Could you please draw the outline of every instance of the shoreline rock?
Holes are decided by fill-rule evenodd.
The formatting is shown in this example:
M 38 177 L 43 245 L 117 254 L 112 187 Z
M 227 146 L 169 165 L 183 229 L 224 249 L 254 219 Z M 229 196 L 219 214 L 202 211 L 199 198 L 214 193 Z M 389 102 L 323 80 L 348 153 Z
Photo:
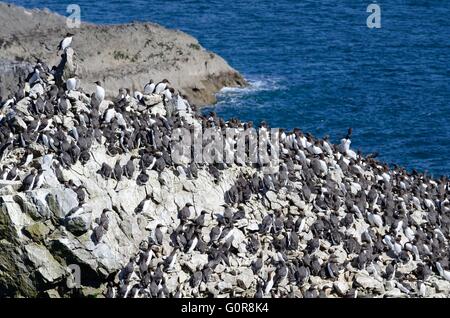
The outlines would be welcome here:
M 9 91 L 16 89 L 17 78 L 28 73 L 38 58 L 54 66 L 59 59 L 56 53 L 56 47 L 67 31 L 76 31 L 72 46 L 76 52 L 80 68 L 78 72 L 83 89 L 90 91 L 94 86 L 93 82 L 101 80 L 105 85 L 107 96 L 114 97 L 120 87 L 129 87 L 135 90 L 142 90 L 143 85 L 152 79 L 156 82 L 169 77 L 174 87 L 186 95 L 192 103 L 198 106 L 210 105 L 216 102 L 216 93 L 224 87 L 241 87 L 247 85 L 245 79 L 222 58 L 215 53 L 205 50 L 194 37 L 180 31 L 167 29 L 154 23 L 132 23 L 120 25 L 96 25 L 82 22 L 80 29 L 67 29 L 64 17 L 46 10 L 30 10 L 10 4 L 0 3 L 0 20 L 2 24 L 0 31 L 0 95 L 6 98 Z

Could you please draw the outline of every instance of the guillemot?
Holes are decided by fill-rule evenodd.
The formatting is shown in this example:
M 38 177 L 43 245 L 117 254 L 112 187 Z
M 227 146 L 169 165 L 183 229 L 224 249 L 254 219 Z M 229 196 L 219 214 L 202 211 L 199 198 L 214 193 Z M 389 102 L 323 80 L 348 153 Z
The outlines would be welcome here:
M 66 52 L 64 51 L 71 45 L 74 34 L 70 33 L 66 33 L 66 35 L 64 39 L 60 42 L 57 48 L 58 50 L 58 54 L 61 50 L 62 51 Z

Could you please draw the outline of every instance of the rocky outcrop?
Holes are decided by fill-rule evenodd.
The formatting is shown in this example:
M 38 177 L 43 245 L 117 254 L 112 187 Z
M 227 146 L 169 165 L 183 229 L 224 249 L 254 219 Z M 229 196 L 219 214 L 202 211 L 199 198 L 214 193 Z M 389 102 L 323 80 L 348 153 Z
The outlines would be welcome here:
M 10 93 L 14 92 L 17 88 L 17 79 L 21 77 L 24 78 L 33 70 L 33 64 L 28 62 L 22 61 L 17 61 L 1 58 L 0 59 L 0 97 L 1 95 L 5 101 Z
M 68 31 L 76 33 L 72 45 L 80 62 L 78 74 L 81 79 L 81 86 L 87 91 L 92 91 L 94 82 L 99 80 L 103 82 L 109 96 L 116 96 L 120 87 L 127 87 L 133 90 L 142 90 L 145 83 L 152 79 L 156 82 L 169 77 L 173 86 L 188 96 L 191 102 L 199 106 L 215 103 L 215 93 L 225 86 L 233 87 L 247 85 L 240 74 L 228 65 L 226 61 L 219 56 L 204 49 L 196 39 L 180 31 L 169 30 L 156 24 L 143 24 L 137 23 L 122 25 L 97 25 L 82 23 L 80 29 L 67 29 L 65 17 L 43 10 L 29 10 L 9 4 L 0 3 L 0 95 L 6 98 L 9 91 L 15 91 L 18 77 L 28 73 L 29 63 L 34 64 L 38 58 L 55 66 L 59 60 L 56 47 Z
M 369 156 L 355 153 L 351 148 L 351 129 L 339 145 L 330 144 L 327 139 L 318 139 L 297 129 L 277 135 L 259 149 L 279 152 L 279 162 L 265 162 L 260 154 L 257 162 L 246 162 L 235 156 L 231 162 L 175 162 L 171 151 L 180 140 L 174 133 L 180 128 L 189 128 L 187 135 L 194 134 L 200 128 L 221 134 L 224 149 L 233 154 L 239 152 L 239 140 L 227 134 L 227 128 L 236 133 L 251 126 L 234 118 L 227 122 L 213 114 L 207 117 L 191 112 L 186 102 L 177 95 L 154 94 L 135 97 L 125 95 L 114 100 L 97 101 L 94 97 L 77 90 L 66 91 L 54 75 L 69 73 L 77 69 L 73 49 L 67 49 L 59 71 L 51 74 L 44 63 L 40 63 L 41 77 L 30 83 L 20 83 L 17 96 L 22 97 L 2 105 L 0 115 L 0 296 L 20 297 L 309 297 L 448 297 L 450 293 L 448 241 L 450 237 L 450 184 L 448 178 L 434 179 L 418 172 L 408 173 L 400 167 L 391 168 Z M 262 124 L 258 141 L 268 141 L 266 124 Z M 208 154 L 209 139 L 201 138 L 203 156 Z M 256 141 L 256 136 L 249 134 L 247 140 L 249 145 Z M 193 144 L 188 144 L 189 153 L 194 152 Z
M 168 171 L 159 177 L 156 171 L 149 174 L 149 182 L 146 186 L 138 187 L 134 180 L 123 180 L 118 184 L 113 180 L 105 181 L 97 173 L 101 166 L 97 162 L 106 158 L 105 149 L 99 147 L 93 150 L 93 161 L 84 166 L 80 164 L 63 171 L 65 180 L 75 180 L 76 184 L 85 186 L 89 199 L 84 206 L 86 218 L 83 225 L 70 225 L 71 212 L 79 203 L 70 189 L 65 189 L 63 185 L 54 187 L 48 185 L 58 183 L 54 175 L 46 175 L 46 188 L 30 191 L 23 195 L 17 194 L 8 187 L 2 187 L 2 206 L 0 214 L 2 222 L 1 258 L 6 258 L 2 263 L 2 275 L 12 275 L 3 277 L 2 290 L 7 290 L 7 295 L 35 296 L 47 290 L 55 288 L 62 294 L 61 285 L 65 286 L 70 278 L 68 266 L 75 264 L 81 268 L 82 285 L 97 288 L 106 281 L 108 277 L 117 273 L 128 263 L 130 257 L 139 251 L 140 243 L 148 238 L 158 223 L 170 229 L 176 224 L 178 211 L 187 203 L 195 202 L 195 210 L 219 211 L 224 201 L 224 193 L 233 183 L 237 173 L 229 170 L 220 184 L 215 184 L 206 171 L 201 173 L 195 181 L 176 176 L 173 172 Z M 109 227 L 100 244 L 94 244 L 92 237 L 96 222 L 104 210 L 108 210 Z M 195 268 L 207 261 L 207 255 L 202 261 L 195 256 L 186 259 L 186 263 Z M 151 203 L 140 213 L 135 212 L 136 208 L 149 194 L 152 198 Z M 163 245 L 164 252 L 170 254 L 172 248 L 166 240 Z M 16 277 L 24 277 L 24 281 L 16 282 Z M 160 179 L 165 179 L 164 184 L 160 185 Z

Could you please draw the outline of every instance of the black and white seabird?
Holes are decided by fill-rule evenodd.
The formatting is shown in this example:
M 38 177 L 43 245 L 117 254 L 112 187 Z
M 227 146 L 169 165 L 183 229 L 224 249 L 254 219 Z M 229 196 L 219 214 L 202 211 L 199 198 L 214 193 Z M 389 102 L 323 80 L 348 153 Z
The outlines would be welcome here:
M 142 171 L 137 178 L 136 183 L 137 181 L 137 184 L 141 186 L 146 184 L 148 182 L 149 178 L 148 174 L 145 173 L 145 171 Z
M 163 239 L 163 234 L 161 230 L 162 229 L 160 228 L 164 226 L 162 224 L 158 224 L 155 229 L 155 237 L 158 244 L 158 245 L 162 245 Z
M 147 194 L 145 199 L 141 201 L 137 207 L 135 209 L 135 213 L 139 213 L 147 211 L 150 206 L 151 202 L 151 195 Z
M 154 93 L 157 94 L 161 94 L 167 87 L 170 82 L 166 79 L 164 79 L 156 85 Z
M 269 294 L 272 289 L 274 284 L 274 280 L 275 272 L 273 271 L 269 273 L 269 276 L 266 282 L 264 289 L 264 294 L 267 295 Z
M 78 80 L 74 77 L 67 79 L 66 83 L 66 87 L 68 91 L 74 91 L 78 88 L 77 87 Z
M 28 83 L 32 86 L 34 83 L 39 82 L 41 81 L 40 72 L 40 68 L 39 66 L 35 66 L 34 71 L 35 72 L 31 73 L 28 79 Z
M 196 226 L 201 227 L 203 227 L 205 222 L 205 216 L 208 212 L 204 210 L 202 210 L 200 214 L 201 215 L 197 217 L 195 221 Z
M 149 95 L 153 93 L 155 89 L 156 85 L 151 78 L 150 80 L 144 87 L 144 93 L 145 95 Z
M 12 105 L 15 104 L 16 100 L 17 100 L 16 97 L 11 94 L 7 97 L 9 98 L 3 102 L 3 105 L 1 99 L 0 100 L 1 107 L 0 108 L 5 109 L 6 109 Z
M 17 170 L 16 166 L 13 166 L 8 172 L 6 176 L 6 180 L 14 181 L 17 177 Z
M 192 204 L 190 203 L 186 203 L 184 207 L 180 210 L 178 214 L 178 218 L 182 221 L 185 222 L 190 218 L 191 214 L 191 210 Z
M 210 243 L 214 242 L 220 237 L 222 230 L 220 226 L 216 226 L 212 228 L 210 232 Z
M 123 173 L 123 170 L 121 166 L 120 165 L 120 160 L 117 160 L 113 170 L 114 179 L 117 181 L 121 181 Z
M 59 44 L 57 48 L 58 50 L 58 52 L 63 51 L 65 51 L 71 45 L 74 34 L 70 33 L 67 33 L 65 37 Z
M 106 179 L 110 178 L 113 172 L 112 173 L 112 169 L 107 163 L 103 163 L 101 169 L 99 171 L 100 174 Z
M 97 81 L 93 84 L 96 84 L 95 98 L 98 104 L 100 105 L 103 100 L 104 100 L 105 96 L 105 91 L 103 87 L 101 86 L 101 82 L 99 81 Z
M 99 244 L 100 243 L 103 236 L 105 232 L 105 230 L 103 226 L 101 225 L 99 225 L 95 227 L 93 231 L 92 238 L 95 245 Z
M 251 267 L 254 274 L 257 275 L 259 273 L 263 266 L 263 262 L 262 255 L 261 256 L 256 259 L 256 260 L 252 262 Z
M 203 279 L 203 275 L 202 271 L 196 271 L 192 276 L 190 282 L 191 287 L 194 288 L 198 287 L 202 281 Z
M 37 170 L 36 169 L 32 169 L 29 175 L 26 176 L 22 182 L 22 186 L 20 189 L 20 191 L 25 191 L 32 190 L 34 187 L 36 179 L 37 174 Z

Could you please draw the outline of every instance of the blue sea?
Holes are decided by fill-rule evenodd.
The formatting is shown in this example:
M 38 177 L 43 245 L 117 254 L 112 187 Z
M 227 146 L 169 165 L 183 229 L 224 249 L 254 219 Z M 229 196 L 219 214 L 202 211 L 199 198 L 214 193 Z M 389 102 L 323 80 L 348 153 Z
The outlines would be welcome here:
M 98 1 L 74 0 L 54 1 L 19 0 L 10 2 L 31 8 L 48 8 L 65 16 L 68 3 L 80 4 L 82 20 L 102 24 L 138 21 L 149 21 L 187 32 L 196 37 L 204 47 L 219 54 L 246 77 L 252 86 L 244 89 L 224 89 L 219 95 L 219 102 L 212 109 L 225 118 L 235 117 L 256 122 L 266 120 L 274 127 L 292 128 L 297 127 L 319 136 L 329 135 L 336 142 L 345 135 L 348 127 L 354 127 L 352 146 L 366 153 L 378 151 L 381 160 L 428 172 L 436 176 L 450 174 L 450 1 L 434 0 L 381 0 L 377 2 L 381 9 L 381 29 L 370 29 L 366 26 L 368 0 L 347 0 L 331 1 L 257 0 L 225 1 L 221 0 L 143 1 Z

